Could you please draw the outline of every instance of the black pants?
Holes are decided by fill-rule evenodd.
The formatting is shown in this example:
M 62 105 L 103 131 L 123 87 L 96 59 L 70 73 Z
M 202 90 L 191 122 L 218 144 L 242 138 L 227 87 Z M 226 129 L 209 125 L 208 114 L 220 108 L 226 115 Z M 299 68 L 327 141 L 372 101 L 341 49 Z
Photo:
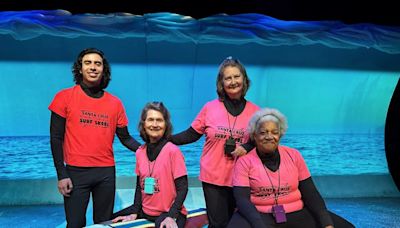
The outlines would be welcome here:
M 303 208 L 302 210 L 286 214 L 287 222 L 278 224 L 276 223 L 274 218 L 271 213 L 260 213 L 262 219 L 266 227 L 279 228 L 317 228 L 321 227 L 314 218 L 307 208 Z M 242 216 L 239 212 L 235 212 L 230 222 L 229 223 L 228 228 L 250 228 L 252 227 L 246 218 Z M 334 224 L 334 228 L 355 228 L 352 224 L 343 218 L 331 212 L 329 212 Z
M 207 211 L 207 213 L 209 224 L 208 228 L 225 228 L 228 224 L 233 214 L 236 204 L 233 194 L 233 188 L 231 187 L 213 185 L 208 183 L 202 182 L 203 189 Z
M 160 225 L 165 218 L 168 217 L 168 213 L 163 213 L 159 216 L 150 216 L 146 214 L 141 210 L 138 214 L 137 219 L 141 219 L 142 218 L 146 219 L 155 223 L 155 227 L 158 228 L 160 228 Z M 186 223 L 187 217 L 187 216 L 180 213 L 179 212 L 176 222 L 179 228 L 184 228 Z M 124 216 L 132 214 L 132 209 L 131 211 L 132 206 L 129 207 L 117 212 L 112 215 L 112 218 L 115 218 L 119 216 Z
M 111 218 L 113 210 L 115 194 L 115 167 L 90 167 L 92 168 L 67 166 L 67 172 L 72 181 L 73 187 L 70 197 L 64 197 L 64 205 L 67 223 L 67 228 L 80 228 L 86 226 L 86 212 L 90 197 L 92 193 L 93 205 L 93 219 L 95 224 L 108 220 Z

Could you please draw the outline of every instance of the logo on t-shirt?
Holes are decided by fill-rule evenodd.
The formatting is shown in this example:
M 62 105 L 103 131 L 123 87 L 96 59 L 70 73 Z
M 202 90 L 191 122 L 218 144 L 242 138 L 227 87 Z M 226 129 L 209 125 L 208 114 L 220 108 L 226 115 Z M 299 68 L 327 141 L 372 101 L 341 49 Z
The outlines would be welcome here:
M 290 186 L 287 184 L 283 186 L 280 186 L 279 188 L 279 192 L 277 186 L 271 187 L 273 186 L 267 186 L 257 187 L 259 188 L 255 190 L 254 194 L 256 197 L 260 197 L 262 199 L 267 199 L 274 198 L 275 195 L 274 192 L 278 194 L 278 197 L 285 196 L 289 194 L 290 190 Z M 275 192 L 274 190 L 275 188 Z
M 98 113 L 92 111 L 82 110 L 81 109 L 80 118 L 80 124 L 84 126 L 85 127 L 89 126 L 96 127 L 108 128 L 110 124 L 109 123 L 109 118 L 108 114 Z
M 215 134 L 215 138 L 221 140 L 225 140 L 232 134 L 233 137 L 237 143 L 242 144 L 243 142 L 243 137 L 245 133 L 245 129 L 230 129 L 226 127 L 222 126 L 217 126 L 217 130 Z

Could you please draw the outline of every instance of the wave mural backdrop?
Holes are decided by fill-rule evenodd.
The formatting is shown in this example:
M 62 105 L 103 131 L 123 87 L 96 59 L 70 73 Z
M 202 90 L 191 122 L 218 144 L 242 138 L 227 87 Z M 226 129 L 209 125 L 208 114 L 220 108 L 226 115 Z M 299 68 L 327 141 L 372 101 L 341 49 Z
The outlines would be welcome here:
M 111 63 L 113 77 L 107 90 L 118 96 L 124 104 L 128 115 L 130 132 L 137 136 L 137 125 L 141 109 L 149 101 L 163 101 L 171 112 L 175 132 L 186 129 L 204 104 L 217 96 L 215 82 L 219 63 L 228 56 L 240 59 L 246 67 L 252 82 L 247 98 L 262 107 L 272 107 L 280 109 L 288 117 L 289 129 L 284 143 L 297 148 L 303 153 L 313 174 L 387 173 L 384 146 L 384 134 L 385 120 L 389 103 L 400 74 L 400 28 L 367 24 L 346 25 L 338 21 L 309 22 L 283 21 L 260 14 L 218 15 L 196 20 L 190 17 L 171 13 L 160 13 L 141 15 L 118 13 L 106 15 L 85 14 L 73 15 L 63 10 L 43 11 L 0 12 L 0 179 L 55 177 L 48 139 L 50 113 L 47 108 L 57 91 L 73 85 L 71 70 L 72 63 L 81 49 L 91 47 L 102 49 Z M 135 156 L 115 142 L 118 175 L 133 175 Z M 183 149 L 191 175 L 197 176 L 202 143 L 201 139 L 197 144 L 189 145 Z

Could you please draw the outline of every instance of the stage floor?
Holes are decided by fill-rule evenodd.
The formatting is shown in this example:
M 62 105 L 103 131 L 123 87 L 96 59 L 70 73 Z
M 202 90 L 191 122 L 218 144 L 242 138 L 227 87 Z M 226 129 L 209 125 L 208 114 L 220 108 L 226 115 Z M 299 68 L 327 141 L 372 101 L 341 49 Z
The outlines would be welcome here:
M 386 198 L 338 198 L 326 199 L 327 206 L 332 211 L 344 217 L 353 223 L 358 228 L 368 228 L 372 227 L 377 228 L 389 228 L 400 227 L 400 197 L 392 198 L 388 197 Z M 60 227 L 65 226 L 63 205 L 41 205 L 37 206 L 0 206 L 0 227 Z

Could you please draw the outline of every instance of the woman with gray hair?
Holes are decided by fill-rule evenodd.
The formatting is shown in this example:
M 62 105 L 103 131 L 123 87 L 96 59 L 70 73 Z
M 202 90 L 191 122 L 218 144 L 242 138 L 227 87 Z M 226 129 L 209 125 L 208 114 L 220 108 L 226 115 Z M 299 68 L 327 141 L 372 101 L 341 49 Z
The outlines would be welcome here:
M 114 214 L 112 222 L 121 222 L 132 221 L 140 218 L 144 218 L 155 223 L 155 227 L 168 228 L 184 228 L 186 221 L 187 211 L 183 204 L 188 191 L 188 184 L 187 171 L 182 153 L 178 147 L 165 139 L 172 133 L 172 126 L 169 112 L 162 102 L 150 102 L 143 108 L 138 128 L 141 137 L 146 144 L 140 146 L 136 153 L 136 172 L 137 176 L 135 196 L 133 205 Z
M 204 105 L 188 129 L 180 133 L 173 135 L 170 139 L 174 144 L 179 145 L 191 143 L 196 141 L 205 135 L 205 141 L 200 162 L 200 173 L 199 178 L 202 184 L 210 228 L 225 228 L 229 222 L 232 215 L 235 209 L 235 200 L 233 196 L 232 183 L 233 168 L 236 158 L 246 153 L 234 152 L 236 146 L 248 141 L 249 135 L 246 129 L 251 116 L 260 108 L 244 98 L 250 86 L 250 80 L 246 72 L 244 65 L 237 59 L 228 56 L 220 65 L 217 76 L 216 83 L 218 98 L 208 102 Z
M 253 115 L 248 126 L 248 132 L 256 147 L 246 155 L 239 157 L 234 167 L 233 182 L 233 189 L 238 210 L 231 219 L 228 227 L 239 227 L 243 228 L 250 227 L 297 227 L 301 228 L 320 227 L 330 228 L 335 227 L 354 227 L 351 223 L 327 210 L 325 203 L 315 186 L 303 157 L 296 149 L 285 146 L 279 144 L 282 137 L 286 132 L 288 127 L 286 117 L 276 109 L 264 108 Z

